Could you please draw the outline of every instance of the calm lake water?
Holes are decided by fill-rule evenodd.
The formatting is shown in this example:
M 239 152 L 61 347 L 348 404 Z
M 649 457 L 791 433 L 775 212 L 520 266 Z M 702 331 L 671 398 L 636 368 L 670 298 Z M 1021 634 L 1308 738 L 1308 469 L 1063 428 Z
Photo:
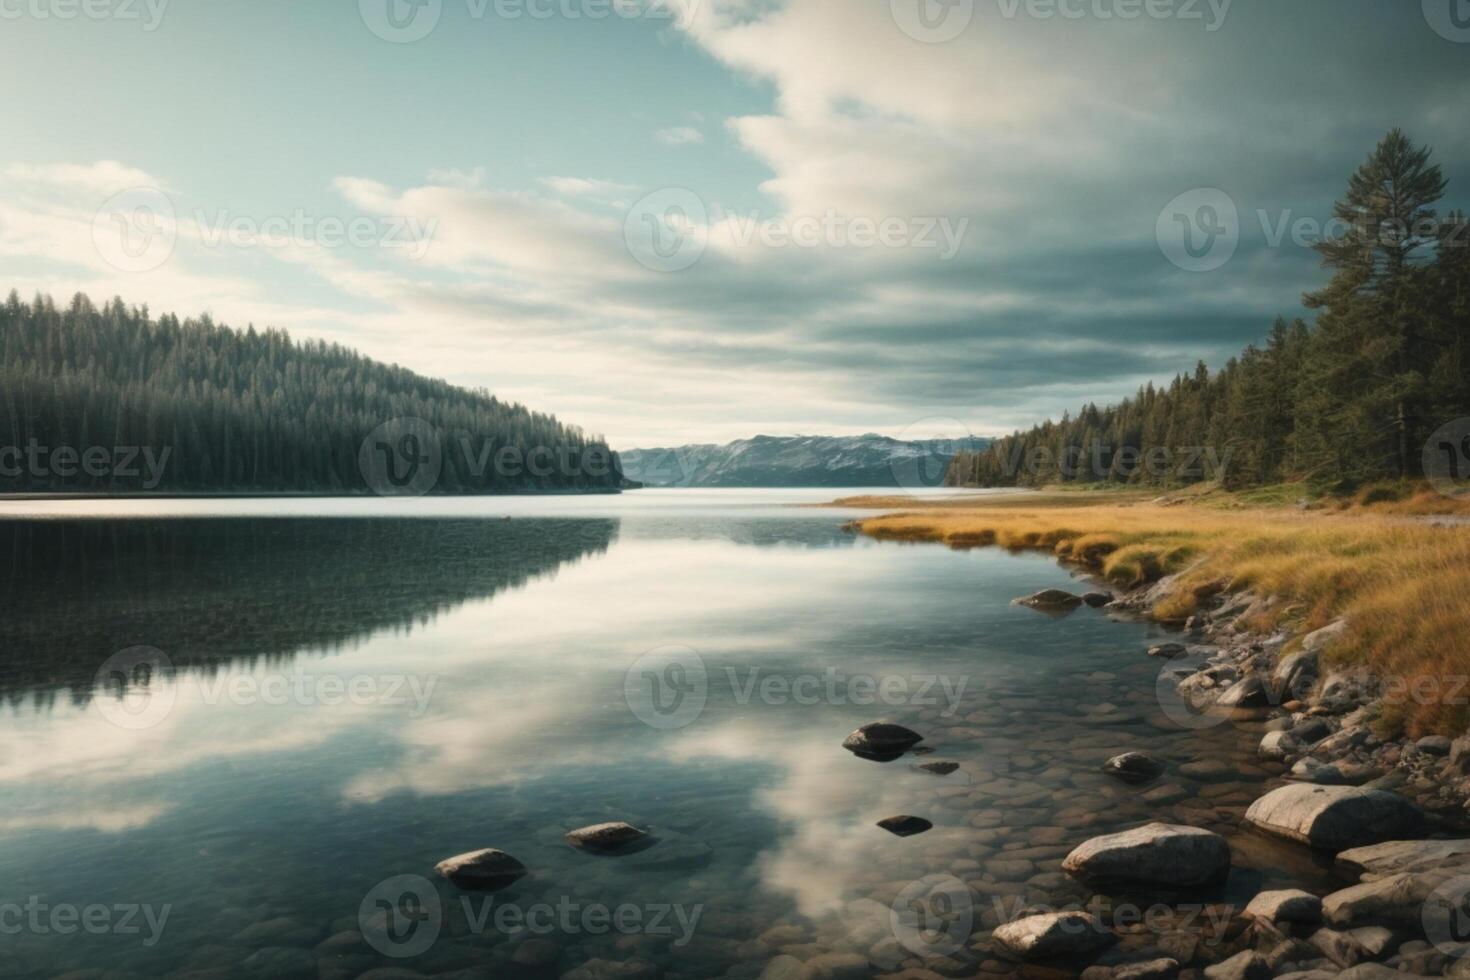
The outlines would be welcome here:
M 1231 898 L 1304 873 L 1299 859 L 1234 829 L 1253 792 L 1250 728 L 1183 729 L 1160 712 L 1146 645 L 1160 630 L 1086 609 L 1056 620 L 1009 603 L 1042 587 L 1081 588 L 1047 556 L 873 542 L 840 530 L 852 512 L 790 505 L 834 498 L 831 491 L 644 491 L 619 497 L 393 501 L 10 502 L 0 506 L 5 611 L 0 645 L 0 925 L 5 976 L 52 976 L 89 968 L 118 976 L 354 977 L 385 966 L 431 976 L 756 978 L 778 954 L 835 965 L 831 976 L 868 976 L 911 964 L 975 971 L 987 959 L 981 940 L 1011 903 L 1086 896 L 1057 871 L 1062 855 L 1087 837 L 1159 817 L 1218 828 L 1239 842 Z M 494 895 L 462 892 L 432 874 L 438 860 L 488 846 L 514 854 L 531 873 Z M 839 747 L 848 731 L 882 718 L 921 730 L 929 753 L 876 764 Z M 564 844 L 566 830 L 617 819 L 652 830 L 657 843 L 634 854 L 595 857 Z M 1143 747 L 1169 760 L 1171 772 L 1151 786 L 1127 788 L 1097 773 L 1105 757 Z M 904 813 L 932 821 L 929 832 L 900 839 L 874 823 Z M 960 765 L 944 777 L 915 768 L 933 760 Z

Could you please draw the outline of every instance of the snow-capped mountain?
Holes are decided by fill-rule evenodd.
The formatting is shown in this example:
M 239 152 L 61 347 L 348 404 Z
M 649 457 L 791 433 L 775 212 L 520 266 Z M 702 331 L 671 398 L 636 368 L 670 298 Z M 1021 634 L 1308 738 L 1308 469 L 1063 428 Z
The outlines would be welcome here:
M 759 436 L 722 445 L 703 444 L 675 447 L 625 450 L 619 453 L 625 478 L 652 487 L 912 487 L 941 485 L 950 459 L 959 449 L 983 449 L 989 441 L 981 438 L 902 441 L 874 434 L 834 437 L 808 436 L 783 437 Z

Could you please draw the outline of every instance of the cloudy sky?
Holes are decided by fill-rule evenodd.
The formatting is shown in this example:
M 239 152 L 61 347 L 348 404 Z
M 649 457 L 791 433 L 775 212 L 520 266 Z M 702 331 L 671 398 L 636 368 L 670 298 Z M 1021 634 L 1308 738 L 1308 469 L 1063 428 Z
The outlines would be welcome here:
M 345 342 L 369 354 L 555 412 L 624 448 L 775 434 L 937 430 L 997 434 L 1089 400 L 1107 401 L 1204 358 L 1214 364 L 1263 335 L 1322 276 L 1309 245 L 1352 169 L 1392 125 L 1433 146 L 1452 181 L 1451 205 L 1470 201 L 1470 13 L 1464 0 L 645 0 L 0 0 L 0 56 L 13 85 L 0 107 L 0 286 L 65 298 L 76 292 Z

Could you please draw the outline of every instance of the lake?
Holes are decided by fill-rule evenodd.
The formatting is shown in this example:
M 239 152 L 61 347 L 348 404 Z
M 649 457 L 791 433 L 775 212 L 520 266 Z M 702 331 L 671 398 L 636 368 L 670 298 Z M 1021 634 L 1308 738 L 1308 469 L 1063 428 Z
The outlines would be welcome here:
M 1046 555 L 880 543 L 841 530 L 853 512 L 810 506 L 843 494 L 829 491 L 644 491 L 611 497 L 349 500 L 26 501 L 0 504 L 0 554 L 8 563 L 0 661 L 0 784 L 0 916 L 6 975 L 345 977 L 390 967 L 431 976 L 757 978 L 780 955 L 816 963 L 831 976 L 867 976 L 911 966 L 1006 972 L 970 945 L 1023 904 L 1086 898 L 1058 869 L 1063 855 L 1086 838 L 1160 817 L 1221 830 L 1236 844 L 1236 867 L 1222 897 L 1317 873 L 1300 856 L 1235 829 L 1259 776 L 1251 761 L 1261 731 L 1248 725 L 1198 728 L 1171 719 L 1155 695 L 1159 665 L 1141 654 L 1163 631 L 1088 608 L 1054 619 L 1010 603 L 1043 587 L 1084 588 Z M 494 847 L 523 862 L 529 873 L 496 893 L 462 892 L 433 873 L 439 860 Z M 878 764 L 841 749 L 849 731 L 883 718 L 925 733 L 920 753 Z M 567 830 L 621 820 L 652 832 L 652 846 L 609 857 L 569 847 Z M 1161 783 L 1131 788 L 1101 775 L 1101 761 L 1128 748 L 1149 748 L 1171 764 Z M 923 817 L 933 829 L 899 838 L 874 824 L 895 814 Z M 932 761 L 958 764 L 945 776 L 917 768 Z

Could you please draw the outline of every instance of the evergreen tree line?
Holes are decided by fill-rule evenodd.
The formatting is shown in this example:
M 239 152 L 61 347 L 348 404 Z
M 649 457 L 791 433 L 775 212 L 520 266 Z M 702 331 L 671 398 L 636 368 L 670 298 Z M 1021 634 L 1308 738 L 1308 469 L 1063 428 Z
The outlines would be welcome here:
M 1440 168 L 1400 130 L 1393 130 L 1352 177 L 1335 211 L 1339 232 L 1315 246 L 1333 275 L 1325 287 L 1304 297 L 1306 308 L 1317 312 L 1315 323 L 1278 319 L 1262 349 L 1252 345 L 1213 374 L 1202 362 L 1161 389 L 1148 383 L 1133 397 L 1103 409 L 1094 405 L 999 440 L 984 452 L 958 454 L 945 477 L 949 485 L 1006 486 L 1108 482 L 1170 486 L 1217 480 L 1234 489 L 1301 479 L 1321 489 L 1347 490 L 1376 481 L 1422 476 L 1425 442 L 1442 425 L 1470 415 L 1470 228 L 1462 211 L 1440 217 L 1434 208 L 1447 187 Z
M 0 492 L 107 492 L 495 493 L 617 489 L 623 482 L 615 458 L 601 439 L 480 390 L 467 390 L 369 359 L 343 346 L 316 341 L 294 342 L 283 330 L 233 330 L 204 317 L 181 320 L 113 300 L 99 309 L 80 293 L 64 311 L 41 295 L 28 305 L 13 291 L 0 309 Z

